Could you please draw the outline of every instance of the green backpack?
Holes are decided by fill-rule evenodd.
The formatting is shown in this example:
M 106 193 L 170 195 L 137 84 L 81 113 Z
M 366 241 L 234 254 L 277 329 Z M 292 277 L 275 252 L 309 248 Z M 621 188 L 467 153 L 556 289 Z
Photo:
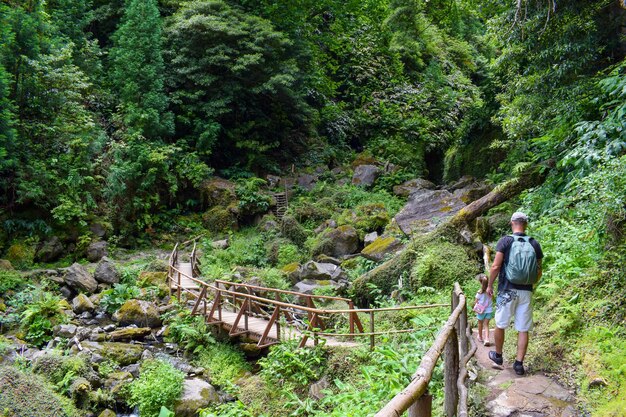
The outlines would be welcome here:
M 514 240 L 510 248 L 508 262 L 505 268 L 506 276 L 509 281 L 514 284 L 525 285 L 531 285 L 536 283 L 538 279 L 538 267 L 536 253 L 534 248 L 530 243 L 530 236 L 524 236 L 510 235 Z

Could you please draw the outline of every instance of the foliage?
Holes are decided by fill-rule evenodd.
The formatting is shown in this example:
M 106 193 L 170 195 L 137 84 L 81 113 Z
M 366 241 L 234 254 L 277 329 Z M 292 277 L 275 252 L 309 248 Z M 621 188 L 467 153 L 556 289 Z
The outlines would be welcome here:
M 112 314 L 116 311 L 127 301 L 134 298 L 137 298 L 140 294 L 139 288 L 133 285 L 127 284 L 115 283 L 113 288 L 103 291 L 100 303 L 107 313 Z
M 302 387 L 309 382 L 318 379 L 322 374 L 325 365 L 324 352 L 321 347 L 317 347 L 310 349 L 299 349 L 295 342 L 288 343 L 286 342 L 272 347 L 267 357 L 261 359 L 259 363 L 261 366 L 261 375 L 268 381 L 276 386 L 282 386 L 286 384 L 290 386 Z
M 56 416 L 63 417 L 77 417 L 81 415 L 71 402 L 70 400 L 56 393 L 47 385 L 43 379 L 31 373 L 18 371 L 15 367 L 2 366 L 0 369 L 0 409 L 9 414 L 19 416 L 26 415 L 36 417 Z
M 74 356 L 63 356 L 56 351 L 51 354 L 45 355 L 35 360 L 32 370 L 46 378 L 55 386 L 58 391 L 64 394 L 68 394 L 73 381 L 78 377 L 85 376 L 91 369 L 82 357 Z
M 164 89 L 164 72 L 165 68 L 161 51 L 161 24 L 157 0 L 132 0 L 126 5 L 120 25 L 113 35 L 114 47 L 109 51 L 112 64 L 112 82 L 119 95 L 121 118 L 131 133 L 137 133 L 151 139 L 159 138 L 173 132 L 173 115 L 166 111 L 168 104 Z
M 158 417 L 162 406 L 173 408 L 173 404 L 180 396 L 183 388 L 184 374 L 176 369 L 168 362 L 157 360 L 147 360 L 142 363 L 139 378 L 133 381 L 129 386 L 129 391 L 130 395 L 129 402 L 130 406 L 138 406 L 140 414 L 149 417 Z
M 238 207 L 242 214 L 251 215 L 259 213 L 264 213 L 268 211 L 270 205 L 271 199 L 268 195 L 261 192 L 261 186 L 266 185 L 266 181 L 259 178 L 254 177 L 247 179 L 238 179 L 235 190 L 238 200 Z
M 209 349 L 204 350 L 198 355 L 197 364 L 205 368 L 212 382 L 223 389 L 230 390 L 234 383 L 247 372 L 251 371 L 251 366 L 246 360 L 242 352 L 229 344 L 217 343 Z
M 470 259 L 465 249 L 445 241 L 439 242 L 432 242 L 423 249 L 422 253 L 417 255 L 414 267 L 411 272 L 410 281 L 411 288 L 415 290 L 421 287 L 426 286 L 441 289 L 450 287 L 454 282 L 458 282 L 462 283 L 473 278 L 478 271 L 478 263 Z
M 186 308 L 181 308 L 166 313 L 163 317 L 164 322 L 168 327 L 168 338 L 179 345 L 186 351 L 196 353 L 202 352 L 215 344 L 215 341 L 210 332 L 202 316 L 192 316 L 190 310 Z
M 26 332 L 25 336 L 26 340 L 34 345 L 39 347 L 46 343 L 52 336 L 52 330 L 55 325 L 64 323 L 68 317 L 64 314 L 63 310 L 70 307 L 65 300 L 62 300 L 57 296 L 45 291 L 39 291 L 32 301 L 21 314 L 21 327 Z
M 26 281 L 19 272 L 7 270 L 0 270 L 0 294 L 6 294 L 10 291 L 16 291 L 25 286 L 26 285 Z

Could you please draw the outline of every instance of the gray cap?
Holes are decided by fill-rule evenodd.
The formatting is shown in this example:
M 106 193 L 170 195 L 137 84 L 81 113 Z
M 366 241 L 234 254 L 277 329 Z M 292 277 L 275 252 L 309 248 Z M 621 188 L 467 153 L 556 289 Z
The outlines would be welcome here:
M 522 222 L 528 222 L 528 217 L 525 213 L 521 212 L 515 212 L 511 217 L 511 221 Z

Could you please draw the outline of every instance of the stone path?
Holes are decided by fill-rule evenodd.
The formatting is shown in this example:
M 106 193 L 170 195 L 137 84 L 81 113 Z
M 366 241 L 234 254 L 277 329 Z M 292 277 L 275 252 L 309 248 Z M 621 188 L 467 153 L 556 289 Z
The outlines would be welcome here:
M 512 368 L 512 363 L 505 359 L 504 367 L 495 365 L 488 357 L 489 350 L 493 350 L 493 332 L 491 332 L 492 346 L 486 347 L 477 343 L 475 331 L 473 336 L 478 346 L 475 357 L 481 370 L 486 376 L 486 385 L 490 392 L 486 400 L 486 407 L 492 417 L 574 417 L 578 415 L 574 404 L 574 397 L 572 393 L 545 375 L 528 372 L 523 376 L 517 376 Z

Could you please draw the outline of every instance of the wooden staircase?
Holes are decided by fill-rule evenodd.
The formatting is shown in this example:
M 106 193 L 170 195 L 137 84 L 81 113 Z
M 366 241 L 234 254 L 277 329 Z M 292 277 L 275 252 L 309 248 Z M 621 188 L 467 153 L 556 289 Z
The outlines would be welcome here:
M 274 209 L 274 213 L 278 219 L 282 219 L 286 213 L 288 208 L 288 203 L 287 192 L 274 193 L 273 195 L 276 201 L 276 208 Z

